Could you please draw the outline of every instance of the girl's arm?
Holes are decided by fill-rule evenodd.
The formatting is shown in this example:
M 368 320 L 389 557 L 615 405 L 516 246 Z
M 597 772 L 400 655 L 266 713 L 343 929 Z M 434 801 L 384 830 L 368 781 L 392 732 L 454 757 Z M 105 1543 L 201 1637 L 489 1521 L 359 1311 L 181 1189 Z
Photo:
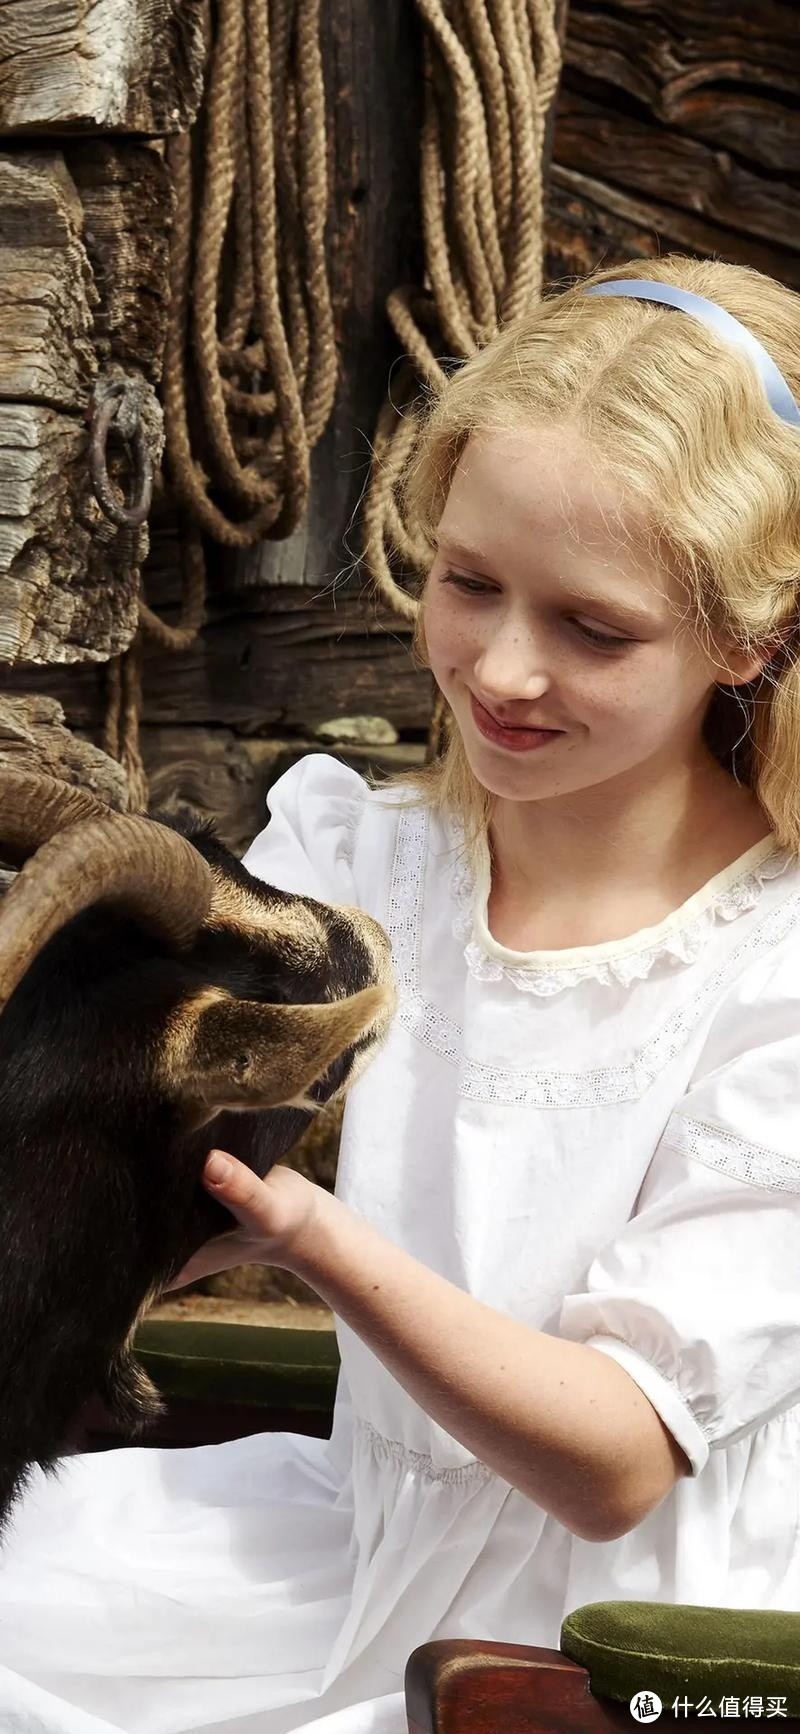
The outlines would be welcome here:
M 252 1235 L 262 1234 L 262 1262 L 282 1265 L 304 1279 L 361 1338 L 429 1416 L 497 1474 L 558 1519 L 577 1536 L 598 1542 L 623 1536 L 661 1502 L 681 1475 L 689 1473 L 689 1463 L 647 1398 L 619 1364 L 594 1349 L 525 1326 L 484 1305 L 401 1250 L 335 1198 L 291 1169 L 276 1167 L 263 1182 L 234 1158 L 220 1184 L 213 1183 L 208 1159 L 204 1181 Z

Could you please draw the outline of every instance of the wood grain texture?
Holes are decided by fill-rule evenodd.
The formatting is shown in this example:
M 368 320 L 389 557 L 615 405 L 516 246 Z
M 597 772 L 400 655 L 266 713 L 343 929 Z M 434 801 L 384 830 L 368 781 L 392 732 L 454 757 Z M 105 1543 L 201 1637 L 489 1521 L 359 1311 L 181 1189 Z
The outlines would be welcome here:
M 598 5 L 595 0 L 572 0 L 566 56 L 568 72 L 577 70 L 596 83 L 601 81 L 635 99 L 661 126 L 702 139 L 770 169 L 786 172 L 800 171 L 800 132 L 795 122 L 800 95 L 800 42 L 796 5 L 774 0 L 745 5 L 744 0 L 616 0 L 610 5 Z
M 100 365 L 114 361 L 154 382 L 160 381 L 169 301 L 168 280 L 169 242 L 174 209 L 174 194 L 163 154 L 157 146 L 126 141 L 95 140 L 64 145 L 64 159 L 83 208 L 81 236 L 95 289 L 91 338 Z
M 0 663 L 102 661 L 128 647 L 138 618 L 136 564 L 148 551 L 148 530 L 130 536 L 107 521 L 91 490 L 87 462 L 90 397 L 101 370 L 120 366 L 153 382 L 159 379 L 166 324 L 166 266 L 172 199 L 164 163 L 156 148 L 106 141 L 59 150 L 24 151 L 0 155 Z M 119 480 L 128 464 L 118 443 L 109 442 L 109 472 Z M 158 442 L 161 421 L 153 404 L 154 436 Z
M 408 743 L 385 747 L 352 745 L 328 747 L 307 736 L 293 740 L 244 738 L 225 728 L 146 726 L 141 735 L 142 755 L 150 781 L 151 809 L 186 803 L 215 822 L 220 836 L 236 852 L 242 854 L 267 822 L 266 796 L 271 785 L 298 760 L 313 752 L 329 751 L 363 775 L 373 772 L 394 772 L 424 762 L 424 747 Z
M 426 731 L 431 701 L 431 677 L 412 668 L 409 651 L 410 629 L 402 630 L 386 609 L 374 616 L 360 598 L 322 599 L 309 609 L 307 591 L 254 591 L 245 613 L 237 596 L 210 602 L 207 623 L 194 645 L 179 655 L 153 651 L 144 670 L 145 721 L 149 723 L 221 724 L 245 735 L 273 736 L 277 731 L 305 738 L 310 728 L 333 717 L 357 714 L 379 715 L 390 720 L 401 734 Z M 11 691 L 21 684 L 59 698 L 73 727 L 99 727 L 104 702 L 101 673 L 85 666 L 70 669 L 67 679 L 55 669 L 9 671 L 4 682 Z
M 571 0 L 565 46 L 565 64 L 557 114 L 547 222 L 548 277 L 556 281 L 631 258 L 677 250 L 749 264 L 793 286 L 800 286 L 800 233 L 796 219 L 800 189 L 800 134 L 796 121 L 800 79 L 800 35 L 795 4 L 784 0 Z
M 36 697 L 16 698 L 0 695 L 0 766 L 46 773 L 67 783 L 87 788 L 114 809 L 124 811 L 127 807 L 127 785 L 123 768 L 94 745 L 75 738 L 65 727 L 63 711 L 55 701 Z
M 419 137 L 422 114 L 419 31 L 416 8 L 404 0 L 338 0 L 322 8 L 321 37 L 326 95 L 328 199 L 327 254 L 340 372 L 331 420 L 312 456 L 310 504 L 305 519 L 292 536 L 279 543 L 264 542 L 239 558 L 236 581 L 242 587 L 290 584 L 323 587 L 355 567 L 360 547 L 353 521 L 369 473 L 370 443 L 398 348 L 385 312 L 386 297 L 400 283 L 421 280 L 422 246 L 418 209 Z
M 800 250 L 776 247 L 743 235 L 656 198 L 632 194 L 590 175 L 553 165 L 547 195 L 546 272 L 550 284 L 588 273 L 602 262 L 607 267 L 673 250 L 705 257 L 717 256 L 735 261 L 776 276 L 791 287 L 800 289 Z
M 476 1640 L 447 1640 L 429 1642 L 413 1652 L 406 1667 L 405 1690 L 409 1734 L 597 1734 L 612 1728 L 631 1729 L 635 1724 L 628 1705 L 592 1696 L 589 1671 L 553 1649 Z M 659 1720 L 658 1726 L 698 1728 L 702 1716 L 674 1714 L 669 1708 Z
M 102 661 L 126 647 L 135 632 L 137 613 L 134 567 L 119 560 L 117 530 L 105 520 L 90 490 L 86 461 L 86 427 L 79 419 L 36 404 L 0 403 L 0 663 L 64 663 L 86 659 Z
M 206 0 L 62 0 L 0 0 L 0 134 L 58 133 L 75 131 L 168 134 L 185 129 L 195 117 L 201 96 L 206 46 Z

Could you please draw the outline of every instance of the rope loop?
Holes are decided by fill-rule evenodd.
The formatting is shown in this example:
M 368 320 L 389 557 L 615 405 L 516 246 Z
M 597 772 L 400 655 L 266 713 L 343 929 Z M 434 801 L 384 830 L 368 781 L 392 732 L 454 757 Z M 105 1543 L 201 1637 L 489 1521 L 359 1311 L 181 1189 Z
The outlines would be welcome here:
M 139 630 L 134 646 L 110 664 L 106 741 L 128 770 L 131 803 L 146 804 L 147 783 L 139 749 L 143 646 L 153 642 L 163 651 L 186 651 L 203 625 L 206 581 L 203 535 L 224 546 L 244 550 L 262 539 L 287 537 L 302 517 L 308 501 L 311 452 L 328 424 L 336 390 L 338 364 L 324 244 L 327 205 L 325 97 L 319 40 L 320 0 L 216 0 L 203 108 L 195 134 L 175 134 L 165 146 L 175 196 L 170 258 L 170 298 L 162 382 L 168 483 L 181 515 L 182 607 L 176 625 L 161 620 L 140 595 Z M 115 411 L 100 407 L 93 423 L 92 486 L 112 521 L 131 525 L 133 507 L 121 507 L 108 485 L 103 444 Z
M 418 611 L 419 582 L 428 568 L 430 552 L 403 516 L 402 482 L 417 449 L 422 401 L 442 388 L 449 369 L 473 355 L 542 291 L 543 149 L 547 114 L 555 96 L 562 61 L 553 0 L 415 0 L 423 35 L 424 102 L 420 175 L 425 286 L 396 288 L 387 299 L 387 313 L 407 363 L 380 415 L 363 515 L 365 563 L 380 597 L 398 614 L 413 621 Z

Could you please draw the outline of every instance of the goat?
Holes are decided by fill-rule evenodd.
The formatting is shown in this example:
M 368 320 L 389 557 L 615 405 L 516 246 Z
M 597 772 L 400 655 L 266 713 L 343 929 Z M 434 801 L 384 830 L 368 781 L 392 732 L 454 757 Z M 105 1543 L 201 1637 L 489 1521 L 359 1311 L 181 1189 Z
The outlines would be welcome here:
M 262 1177 L 282 1157 L 320 1107 L 341 1094 L 363 1070 L 387 1032 L 395 1002 L 389 942 L 381 926 L 364 912 L 282 892 L 252 877 L 217 838 L 212 825 L 189 817 L 119 815 L 85 792 L 44 777 L 0 767 L 0 859 L 20 869 L 0 905 L 0 1317 L 0 1536 L 34 1463 L 53 1473 L 70 1420 L 98 1392 L 119 1424 L 135 1437 L 164 1407 L 130 1350 L 130 1339 L 141 1315 L 204 1241 L 232 1226 L 231 1216 L 199 1183 L 206 1154 L 215 1144 L 230 1149 Z

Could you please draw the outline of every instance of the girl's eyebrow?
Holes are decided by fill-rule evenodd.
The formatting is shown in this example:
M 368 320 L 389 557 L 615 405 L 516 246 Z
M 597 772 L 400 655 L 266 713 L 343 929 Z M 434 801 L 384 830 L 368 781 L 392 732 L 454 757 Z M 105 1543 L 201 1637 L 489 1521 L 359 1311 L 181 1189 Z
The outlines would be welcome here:
M 438 534 L 435 530 L 431 535 L 431 540 L 438 551 L 445 551 L 456 558 L 462 559 L 465 563 L 478 562 L 487 565 L 491 564 L 489 556 L 479 549 L 446 537 L 440 539 Z
M 616 599 L 571 582 L 563 597 L 566 602 L 579 604 L 584 607 L 609 611 L 628 623 L 635 630 L 656 630 L 662 624 L 644 604 L 640 605 L 630 600 Z M 491 558 L 479 549 L 462 542 L 448 538 L 440 539 L 434 531 L 431 539 L 438 551 L 471 566 L 491 567 Z

